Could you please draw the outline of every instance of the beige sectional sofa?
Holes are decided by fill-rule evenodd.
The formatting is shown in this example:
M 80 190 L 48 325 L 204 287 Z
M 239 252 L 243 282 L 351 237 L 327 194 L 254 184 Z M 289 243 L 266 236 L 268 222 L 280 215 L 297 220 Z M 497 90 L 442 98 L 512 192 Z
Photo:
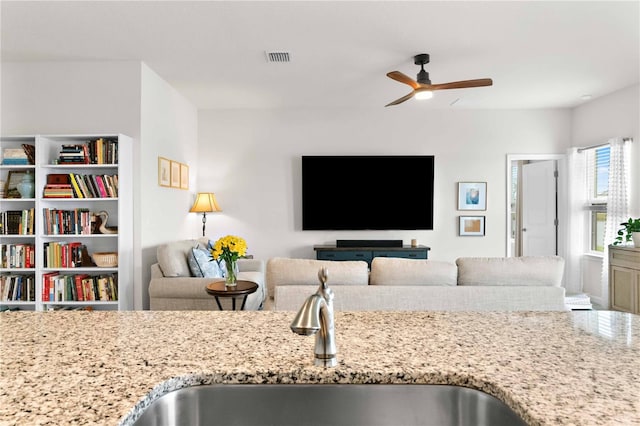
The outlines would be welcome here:
M 298 310 L 305 298 L 316 291 L 319 284 L 317 271 L 325 265 L 330 273 L 328 283 L 335 295 L 334 306 L 335 310 L 353 310 L 357 311 L 386 310 L 406 311 L 415 310 L 456 311 L 551 311 L 566 310 L 564 299 L 565 292 L 561 284 L 565 260 L 556 256 L 546 257 L 492 258 L 458 258 L 456 262 L 378 257 L 373 260 L 370 272 L 365 261 L 329 261 L 310 259 L 272 258 L 267 261 L 248 259 L 239 259 L 239 279 L 253 281 L 259 286 L 256 292 L 248 296 L 245 309 Z M 189 265 L 189 254 L 194 248 L 206 245 L 207 239 L 177 241 L 161 245 L 157 250 L 157 262 L 151 266 L 151 280 L 149 286 L 150 306 L 151 310 L 218 310 L 215 299 L 205 292 L 205 286 L 214 281 L 222 281 L 223 277 L 211 278 L 194 276 Z M 224 310 L 231 309 L 231 299 L 220 298 Z
M 208 242 L 205 238 L 197 240 L 183 240 L 160 245 L 157 249 L 157 262 L 151 265 L 151 279 L 149 284 L 150 310 L 218 310 L 214 297 L 208 294 L 205 289 L 207 284 L 217 281 L 223 281 L 224 277 L 198 277 L 194 276 L 189 264 L 189 256 L 193 249 L 206 247 Z M 263 308 L 263 303 L 266 299 L 265 280 L 265 261 L 256 259 L 238 259 L 239 270 L 238 279 L 251 281 L 258 284 L 258 290 L 247 297 L 245 310 L 258 310 Z M 227 310 L 231 309 L 232 298 L 219 298 L 223 309 Z
M 318 285 L 317 273 L 321 267 L 326 266 L 329 272 L 328 284 L 335 294 L 333 309 L 359 311 L 384 310 L 408 311 L 413 310 L 458 311 L 567 311 L 564 302 L 565 291 L 561 284 L 564 268 L 564 260 L 556 256 L 543 257 L 493 258 L 458 258 L 455 263 L 429 260 L 390 258 L 374 258 L 369 272 L 365 261 L 327 261 L 304 259 L 272 258 L 266 264 L 266 280 L 268 292 L 267 309 L 284 310 L 297 310 L 306 298 L 315 291 Z

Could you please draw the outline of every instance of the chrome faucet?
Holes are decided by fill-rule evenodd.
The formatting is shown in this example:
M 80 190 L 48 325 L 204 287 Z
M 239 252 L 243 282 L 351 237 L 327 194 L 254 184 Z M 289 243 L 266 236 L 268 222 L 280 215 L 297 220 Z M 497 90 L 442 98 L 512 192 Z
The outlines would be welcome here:
M 335 340 L 333 306 L 333 291 L 327 286 L 328 272 L 327 267 L 322 267 L 317 274 L 320 281 L 320 285 L 317 291 L 306 299 L 304 303 L 296 315 L 290 327 L 294 333 L 302 335 L 309 335 L 316 334 L 314 354 L 315 353 L 314 363 L 316 366 L 333 367 L 337 365 L 337 360 Z

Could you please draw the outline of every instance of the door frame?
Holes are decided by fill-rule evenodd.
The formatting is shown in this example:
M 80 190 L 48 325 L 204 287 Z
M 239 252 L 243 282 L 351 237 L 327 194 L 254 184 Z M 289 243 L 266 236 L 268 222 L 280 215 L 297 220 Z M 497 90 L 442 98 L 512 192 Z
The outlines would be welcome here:
M 564 234 L 566 213 L 566 156 L 563 154 L 507 154 L 506 159 L 506 210 L 505 223 L 506 227 L 505 242 L 505 251 L 506 257 L 513 257 L 510 241 L 510 237 L 512 229 L 511 224 L 511 189 L 512 183 L 511 172 L 512 162 L 517 161 L 534 161 L 557 160 L 558 179 L 557 184 L 558 197 L 557 198 L 557 212 L 558 221 L 557 234 L 558 256 L 564 256 L 565 250 L 565 239 Z

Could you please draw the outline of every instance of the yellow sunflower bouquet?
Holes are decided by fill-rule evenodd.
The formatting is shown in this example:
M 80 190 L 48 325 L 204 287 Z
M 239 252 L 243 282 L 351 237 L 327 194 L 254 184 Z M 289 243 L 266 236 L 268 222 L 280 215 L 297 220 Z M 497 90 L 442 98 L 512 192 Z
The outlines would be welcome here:
M 224 261 L 226 270 L 225 277 L 225 281 L 228 286 L 232 286 L 236 284 L 237 280 L 238 269 L 237 260 L 246 255 L 247 247 L 246 241 L 242 238 L 237 236 L 228 235 L 218 239 L 211 249 L 211 254 L 212 258 L 220 263 L 220 261 Z

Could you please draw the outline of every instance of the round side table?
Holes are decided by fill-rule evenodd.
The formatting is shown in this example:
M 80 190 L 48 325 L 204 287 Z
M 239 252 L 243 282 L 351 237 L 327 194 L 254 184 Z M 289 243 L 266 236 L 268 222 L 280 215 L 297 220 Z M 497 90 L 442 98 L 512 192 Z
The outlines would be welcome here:
M 240 310 L 244 310 L 247 296 L 257 291 L 258 285 L 254 282 L 243 280 L 238 280 L 236 287 L 227 287 L 224 281 L 219 281 L 208 284 L 206 288 L 207 293 L 215 297 L 216 302 L 219 309 L 223 310 L 218 297 L 232 297 L 232 309 L 236 311 L 236 298 L 242 296 L 242 301 Z

